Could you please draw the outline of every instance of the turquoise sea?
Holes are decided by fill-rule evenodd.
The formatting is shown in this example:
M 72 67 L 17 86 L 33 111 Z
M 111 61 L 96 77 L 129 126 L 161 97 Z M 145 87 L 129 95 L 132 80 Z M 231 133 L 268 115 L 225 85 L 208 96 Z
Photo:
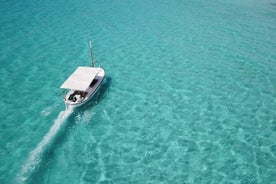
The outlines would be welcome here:
M 0 6 L 0 65 L 0 97 L 0 183 L 39 183 L 78 184 L 82 183 L 117 184 L 138 183 L 142 184 L 225 183 L 276 183 L 276 4 L 274 0 L 139 0 L 119 0 L 107 1 L 85 0 L 37 0 L 0 0 Z M 90 38 L 93 42 L 94 54 L 98 64 L 105 69 L 107 76 L 103 85 L 90 102 L 79 108 L 66 111 L 62 100 L 63 96 L 60 86 L 69 75 L 79 66 L 86 66 L 90 65 L 89 43 Z

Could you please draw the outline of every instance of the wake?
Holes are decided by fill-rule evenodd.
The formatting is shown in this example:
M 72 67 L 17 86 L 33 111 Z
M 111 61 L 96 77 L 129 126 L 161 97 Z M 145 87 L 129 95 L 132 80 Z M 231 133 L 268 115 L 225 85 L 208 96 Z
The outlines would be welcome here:
M 61 111 L 58 116 L 54 123 L 51 127 L 49 131 L 43 138 L 41 142 L 37 145 L 35 149 L 31 151 L 28 158 L 22 168 L 18 176 L 18 179 L 22 182 L 26 181 L 31 175 L 38 167 L 39 166 L 42 159 L 43 154 L 51 144 L 51 143 L 56 136 L 59 131 L 67 118 L 73 113 L 73 108 L 68 107 L 65 111 Z

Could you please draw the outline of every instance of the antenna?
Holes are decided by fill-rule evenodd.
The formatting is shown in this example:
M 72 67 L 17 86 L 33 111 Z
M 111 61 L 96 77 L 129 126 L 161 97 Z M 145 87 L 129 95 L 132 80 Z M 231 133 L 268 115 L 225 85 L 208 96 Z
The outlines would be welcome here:
M 95 64 L 93 54 L 92 43 L 93 42 L 89 41 L 90 49 L 91 61 L 92 59 L 92 65 L 90 66 L 94 67 Z

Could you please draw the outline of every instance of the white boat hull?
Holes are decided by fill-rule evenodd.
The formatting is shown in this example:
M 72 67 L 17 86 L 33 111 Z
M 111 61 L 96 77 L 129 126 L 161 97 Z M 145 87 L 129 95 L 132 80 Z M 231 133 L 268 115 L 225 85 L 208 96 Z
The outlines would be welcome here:
M 75 108 L 73 107 L 78 107 L 88 102 L 94 95 L 97 92 L 103 81 L 105 76 L 105 72 L 101 67 L 99 73 L 95 76 L 94 80 L 91 84 L 92 84 L 87 90 L 85 91 L 80 92 L 85 94 L 86 95 L 81 97 L 81 95 L 77 98 L 76 99 L 77 95 L 73 95 L 78 91 L 72 89 L 65 95 L 64 100 L 63 100 L 66 106 L 67 109 L 69 106 Z M 92 83 L 95 82 L 93 84 Z

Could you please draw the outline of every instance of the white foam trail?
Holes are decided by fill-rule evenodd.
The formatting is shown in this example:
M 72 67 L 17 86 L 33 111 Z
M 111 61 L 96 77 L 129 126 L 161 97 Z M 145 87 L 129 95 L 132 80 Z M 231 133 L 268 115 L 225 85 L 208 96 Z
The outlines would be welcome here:
M 53 139 L 57 134 L 65 121 L 72 113 L 73 112 L 73 108 L 68 107 L 65 111 L 61 111 L 59 114 L 58 118 L 56 119 L 54 123 L 51 127 L 48 133 L 44 136 L 42 140 L 36 147 L 33 151 L 31 151 L 27 160 L 23 166 L 19 175 L 19 180 L 22 182 L 26 181 L 28 178 L 36 169 L 39 165 L 42 159 L 42 155 L 43 153 L 50 144 Z

